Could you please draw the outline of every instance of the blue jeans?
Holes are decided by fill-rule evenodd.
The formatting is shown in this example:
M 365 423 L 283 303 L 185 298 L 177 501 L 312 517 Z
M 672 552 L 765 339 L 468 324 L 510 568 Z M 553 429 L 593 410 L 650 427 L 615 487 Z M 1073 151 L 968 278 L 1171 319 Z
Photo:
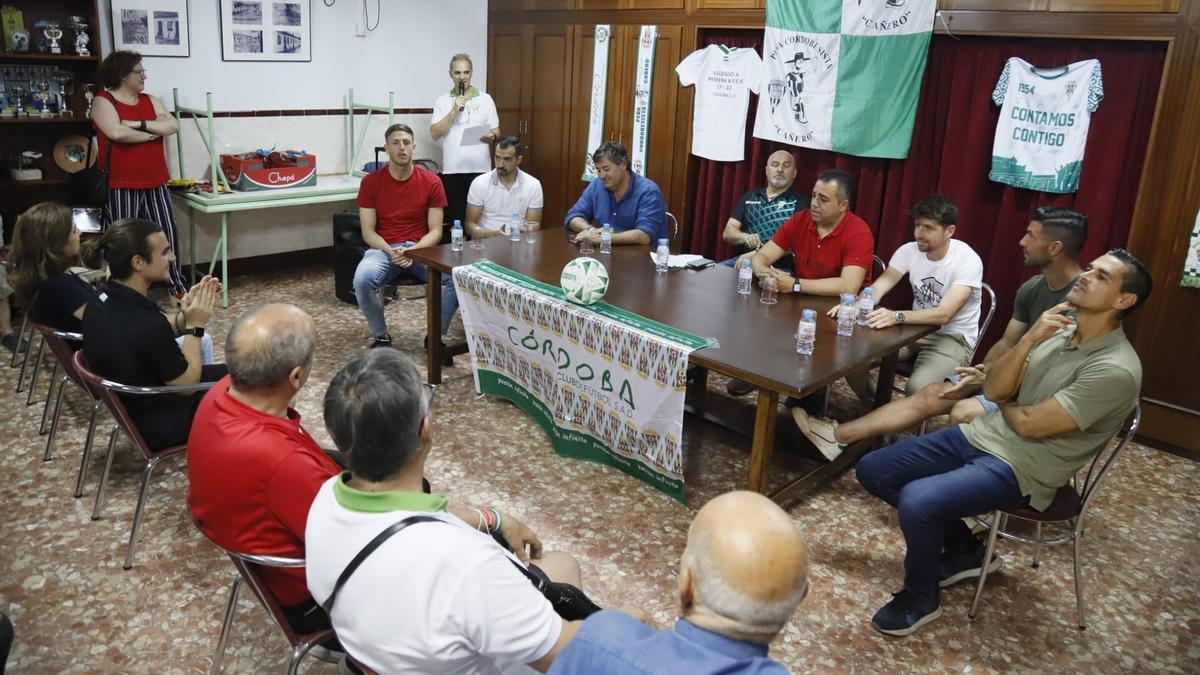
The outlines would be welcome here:
M 937 600 L 941 573 L 940 563 L 943 550 L 962 551 L 970 545 L 971 531 L 960 518 L 1001 509 L 1019 508 L 1029 502 L 1022 494 L 1012 469 L 1001 460 L 970 445 L 960 427 L 956 426 L 925 435 L 914 437 L 866 455 L 857 466 L 857 480 L 870 492 L 897 508 L 901 527 L 907 546 L 905 561 L 905 589 L 921 597 Z
M 427 283 L 428 273 L 425 264 L 413 262 L 407 269 L 394 264 L 386 253 L 377 249 L 368 249 L 356 269 L 353 282 L 357 302 L 366 319 L 372 335 L 378 337 L 388 332 L 384 309 L 384 302 L 378 289 L 402 276 L 407 276 Z M 446 275 L 447 282 L 442 291 L 441 322 L 440 331 L 443 335 L 447 332 L 452 317 L 458 306 L 457 296 L 454 291 L 452 278 Z M 413 242 L 406 242 L 401 244 L 393 244 L 391 248 L 396 249 L 406 246 L 411 246 Z
M 210 365 L 214 364 L 213 343 L 211 335 L 205 334 L 201 339 L 201 361 L 202 365 Z M 184 340 L 186 336 L 180 336 L 175 339 L 182 350 Z

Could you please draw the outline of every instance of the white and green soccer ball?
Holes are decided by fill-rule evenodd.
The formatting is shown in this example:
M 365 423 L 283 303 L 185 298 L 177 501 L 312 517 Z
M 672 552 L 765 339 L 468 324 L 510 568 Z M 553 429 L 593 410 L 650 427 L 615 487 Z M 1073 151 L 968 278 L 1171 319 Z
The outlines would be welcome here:
M 581 257 L 571 261 L 564 266 L 560 279 L 561 286 L 567 299 L 578 304 L 591 305 L 601 300 L 606 293 L 609 281 L 609 274 L 601 262 L 593 258 Z

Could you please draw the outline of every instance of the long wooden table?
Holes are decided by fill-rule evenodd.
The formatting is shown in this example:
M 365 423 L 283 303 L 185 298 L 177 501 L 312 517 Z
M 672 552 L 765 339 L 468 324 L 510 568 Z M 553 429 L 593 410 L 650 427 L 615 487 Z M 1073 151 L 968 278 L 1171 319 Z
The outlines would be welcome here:
M 718 264 L 700 271 L 684 269 L 657 274 L 645 246 L 614 247 L 612 255 L 592 255 L 609 269 L 610 284 L 604 301 L 633 313 L 703 337 L 716 338 L 716 344 L 693 352 L 688 362 L 701 368 L 689 388 L 689 394 L 705 389 L 708 370 L 748 381 L 758 389 L 747 488 L 766 494 L 780 396 L 807 396 L 874 361 L 882 361 L 875 403 L 876 407 L 890 401 L 897 353 L 903 347 L 934 331 L 934 326 L 902 326 L 880 331 L 857 328 L 853 337 L 838 337 L 835 321 L 823 315 L 836 302 L 836 298 L 780 293 L 777 305 L 761 305 L 757 285 L 748 297 L 736 293 L 736 271 Z M 543 282 L 558 285 L 563 265 L 580 255 L 560 227 L 543 230 L 537 243 L 514 243 L 501 236 L 484 240 L 484 250 L 452 251 L 448 245 L 409 251 L 408 256 L 429 266 L 427 293 L 427 335 L 437 335 L 440 329 L 441 276 L 456 267 L 485 259 Z M 852 465 L 873 446 L 873 441 L 863 441 L 772 494 L 770 498 L 783 502 Z M 796 354 L 794 335 L 803 308 L 815 309 L 818 315 L 816 349 L 810 358 Z M 428 376 L 432 383 L 441 382 L 441 341 L 431 338 L 427 352 Z M 467 344 L 446 347 L 449 354 L 466 353 Z M 702 409 L 692 411 L 719 423 L 720 417 Z

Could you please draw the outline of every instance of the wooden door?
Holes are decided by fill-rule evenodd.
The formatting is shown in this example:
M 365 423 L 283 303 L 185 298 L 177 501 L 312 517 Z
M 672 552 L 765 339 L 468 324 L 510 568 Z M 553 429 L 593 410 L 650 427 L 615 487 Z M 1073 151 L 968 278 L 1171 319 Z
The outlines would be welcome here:
M 547 224 L 559 222 L 574 198 L 568 195 L 574 191 L 568 188 L 569 160 L 564 151 L 568 144 L 572 89 L 575 78 L 571 69 L 574 47 L 571 27 L 559 25 L 538 25 L 532 27 L 528 47 L 528 57 L 530 61 L 529 111 L 526 118 L 524 140 L 526 147 L 522 167 L 542 182 L 545 200 L 544 217 Z
M 566 150 L 567 159 L 565 183 L 568 204 L 573 204 L 587 184 L 582 179 L 586 158 L 597 148 L 588 147 L 588 136 L 596 35 L 594 25 L 578 25 L 573 27 L 574 46 L 571 67 L 575 75 L 567 112 L 568 122 Z M 603 141 L 617 141 L 621 132 L 620 125 L 624 122 L 622 92 L 631 87 L 632 79 L 626 74 L 622 85 L 619 81 L 623 73 L 621 65 L 621 51 L 618 45 L 622 44 L 621 37 L 629 27 L 613 26 L 613 33 L 607 36 L 609 47 L 608 77 L 605 93 L 605 109 L 602 136 Z
M 528 108 L 527 94 L 530 80 L 526 68 L 528 64 L 527 28 L 520 25 L 495 24 L 489 28 L 488 54 L 488 74 L 487 91 L 495 101 L 502 135 L 521 135 Z

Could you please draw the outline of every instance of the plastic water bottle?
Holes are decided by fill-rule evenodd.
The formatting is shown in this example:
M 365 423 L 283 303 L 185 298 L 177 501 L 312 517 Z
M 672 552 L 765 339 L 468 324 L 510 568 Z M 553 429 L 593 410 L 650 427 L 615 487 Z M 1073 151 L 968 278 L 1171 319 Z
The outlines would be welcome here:
M 511 242 L 519 243 L 521 240 L 521 234 L 522 220 L 520 214 L 517 212 L 513 212 L 508 228 L 508 237 Z
M 464 232 L 460 220 L 454 220 L 451 230 L 451 251 L 461 252 L 464 247 Z
M 668 270 L 668 262 L 670 253 L 669 240 L 665 239 L 659 239 L 655 259 L 656 272 L 665 274 Z
M 875 305 L 872 288 L 868 287 L 863 290 L 862 296 L 858 299 L 857 321 L 855 322 L 860 326 L 868 326 L 867 317 L 874 309 Z
M 608 223 L 604 223 L 600 235 L 600 247 L 599 252 L 602 254 L 611 254 L 612 252 L 613 227 Z
M 854 303 L 855 299 L 854 294 L 841 294 L 841 304 L 838 311 L 837 320 L 837 334 L 840 336 L 852 336 L 856 315 Z
M 738 281 L 737 290 L 739 295 L 750 295 L 752 288 L 753 272 L 751 266 L 750 260 L 747 258 L 742 260 L 738 268 Z
M 805 356 L 811 356 L 814 350 L 816 335 L 816 315 L 814 310 L 810 309 L 804 309 L 800 320 L 798 326 L 796 337 L 796 352 Z

